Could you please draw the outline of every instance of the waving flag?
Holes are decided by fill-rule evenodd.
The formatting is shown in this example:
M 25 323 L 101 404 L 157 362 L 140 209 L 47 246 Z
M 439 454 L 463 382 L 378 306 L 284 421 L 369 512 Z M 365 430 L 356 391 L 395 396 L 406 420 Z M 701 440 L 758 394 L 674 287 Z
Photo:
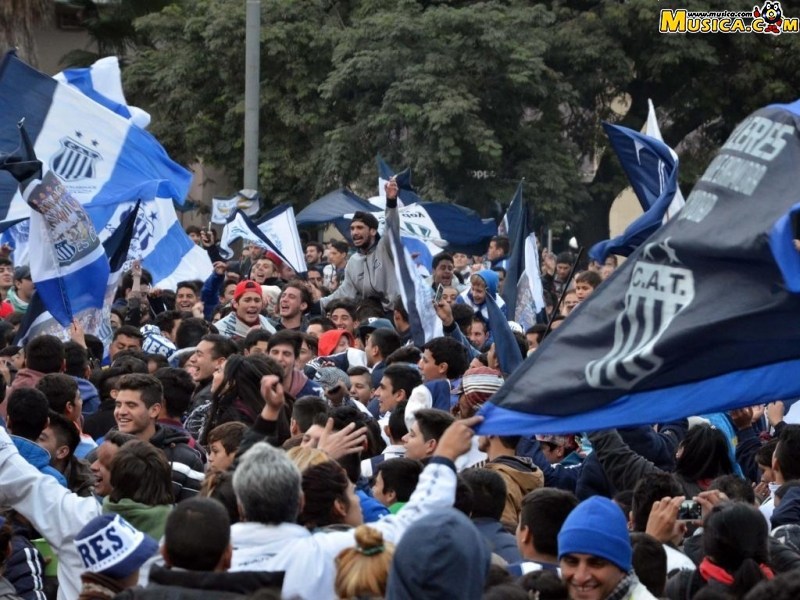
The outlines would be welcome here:
M 212 198 L 212 211 L 211 222 L 215 224 L 225 224 L 233 211 L 238 208 L 243 211 L 246 215 L 251 217 L 256 215 L 260 209 L 260 195 L 254 190 L 243 189 L 238 192 L 229 198 Z
M 671 204 L 677 189 L 678 161 L 677 155 L 668 146 L 656 139 L 623 127 L 604 123 L 604 127 L 645 213 L 628 226 L 622 235 L 616 238 L 595 244 L 589 251 L 590 258 L 602 263 L 609 254 L 617 254 L 627 256 L 660 227 L 664 219 L 664 215 Z
M 520 182 L 503 221 L 506 225 L 511 251 L 507 263 L 506 279 L 502 296 L 505 301 L 509 318 L 519 323 L 525 330 L 536 323 L 536 315 L 544 310 L 543 288 L 539 268 L 538 250 L 535 235 L 528 229 L 529 209 L 523 198 L 522 184 Z
M 682 210 L 635 251 L 601 288 L 578 306 L 564 325 L 552 333 L 481 410 L 485 420 L 478 430 L 483 434 L 567 433 L 664 421 L 800 397 L 800 256 L 793 243 L 800 235 L 800 191 L 795 180 L 800 157 L 800 101 L 790 105 L 774 105 L 757 111 L 736 128 L 695 187 Z
M 17 142 L 16 121 L 25 116 L 27 130 L 34 143 L 36 152 L 45 165 L 57 175 L 70 195 L 83 205 L 111 205 L 143 199 L 164 198 L 182 203 L 188 192 L 192 173 L 171 160 L 152 135 L 73 88 L 41 73 L 25 64 L 11 52 L 6 54 L 0 66 L 0 113 L 8 117 L 0 126 L 0 146 L 14 148 Z M 0 175 L 0 230 L 30 216 L 31 212 L 17 191 L 16 182 L 4 173 Z
M 396 177 L 396 181 L 398 185 L 398 208 L 407 205 L 422 202 L 422 198 L 419 197 L 413 187 L 411 180 L 411 169 L 407 168 L 397 174 L 379 155 L 377 161 L 379 174 L 378 181 L 378 197 L 369 201 L 377 205 L 382 209 L 385 208 L 385 186 L 392 177 Z M 381 199 L 378 203 L 377 198 Z
M 141 259 L 143 268 L 147 269 L 153 276 L 153 288 L 174 289 L 179 281 L 196 279 L 205 280 L 212 271 L 212 264 L 206 251 L 191 241 L 178 220 L 173 202 L 166 198 L 157 198 L 141 204 L 141 208 L 136 212 L 136 201 L 125 202 L 114 205 L 90 205 L 86 207 L 104 243 L 115 232 L 132 212 L 137 215 L 127 257 L 123 265 L 123 270 L 127 270 L 134 259 Z
M 149 113 L 138 108 L 127 104 L 122 87 L 121 74 L 117 57 L 111 56 L 97 60 L 91 67 L 69 69 L 55 75 L 54 79 L 75 88 L 88 97 L 143 129 L 147 128 L 151 119 Z
M 69 193 L 52 172 L 46 172 L 43 180 L 29 185 L 25 191 L 25 200 L 32 206 L 30 243 L 38 250 L 31 253 L 30 271 L 37 292 L 48 311 L 62 327 L 69 327 L 74 319 L 79 320 L 87 333 L 97 334 L 102 322 L 102 312 L 105 288 L 109 273 L 109 263 L 93 225 L 84 209 Z
M 230 217 L 222 232 L 220 243 L 220 251 L 223 257 L 233 257 L 233 251 L 230 246 L 236 240 L 241 239 L 257 244 L 272 251 L 285 263 L 289 265 L 299 274 L 307 272 L 307 266 L 295 223 L 293 208 L 289 205 L 282 205 L 269 212 L 259 223 L 255 223 L 245 215 L 242 211 L 237 209 Z
M 385 234 L 389 242 L 394 258 L 394 269 L 398 284 L 398 288 L 404 307 L 409 315 L 408 319 L 414 344 L 421 348 L 428 340 L 444 335 L 441 321 L 436 314 L 433 304 L 434 297 L 432 288 L 424 282 L 415 265 L 399 234 L 399 224 L 395 217 L 391 217 L 386 224 Z
M 661 134 L 652 100 L 648 99 L 648 115 L 644 132 L 648 136 L 652 137 L 663 143 L 663 138 Z M 676 190 L 672 200 L 664 215 L 663 220 L 664 223 L 675 216 L 680 209 L 685 205 L 685 200 L 679 186 L 676 186 Z
M 523 357 L 515 337 L 510 327 L 506 317 L 490 294 L 486 294 L 486 301 L 488 316 L 488 323 L 495 346 L 495 350 L 502 372 L 507 374 L 512 373 L 516 370 L 523 361 Z

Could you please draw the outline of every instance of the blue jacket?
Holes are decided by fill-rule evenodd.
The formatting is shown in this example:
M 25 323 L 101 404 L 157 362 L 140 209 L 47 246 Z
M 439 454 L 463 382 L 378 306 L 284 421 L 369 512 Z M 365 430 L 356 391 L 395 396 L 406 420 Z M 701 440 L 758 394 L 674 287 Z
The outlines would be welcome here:
M 41 473 L 50 475 L 56 479 L 62 486 L 67 487 L 67 482 L 63 475 L 50 465 L 50 456 L 48 452 L 33 442 L 23 438 L 11 435 L 11 438 L 20 454 L 27 462 L 38 469 Z
M 515 537 L 508 532 L 503 526 L 500 521 L 484 517 L 472 518 L 473 523 L 486 541 L 491 552 L 498 555 L 510 564 L 522 561 L 522 558 L 517 546 Z
M 80 377 L 73 376 L 78 386 L 81 398 L 83 402 L 82 413 L 83 416 L 87 416 L 92 414 L 97 411 L 101 403 L 101 400 L 97 390 L 93 384 L 88 380 Z

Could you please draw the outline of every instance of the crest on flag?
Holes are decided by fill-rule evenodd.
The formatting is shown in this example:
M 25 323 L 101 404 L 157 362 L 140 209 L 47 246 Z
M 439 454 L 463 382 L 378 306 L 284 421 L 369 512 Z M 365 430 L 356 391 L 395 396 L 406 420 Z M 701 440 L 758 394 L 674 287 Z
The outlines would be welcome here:
M 51 158 L 50 165 L 53 172 L 65 181 L 76 181 L 84 179 L 91 179 L 95 177 L 95 162 L 102 159 L 102 155 L 92 148 L 87 147 L 71 137 L 65 137 L 60 140 L 61 149 Z M 98 142 L 91 142 L 96 146 Z
M 585 370 L 587 383 L 594 388 L 609 388 L 630 389 L 662 366 L 664 360 L 655 353 L 654 347 L 675 317 L 691 303 L 695 295 L 694 276 L 692 270 L 682 267 L 667 239 L 662 242 L 648 244 L 633 269 L 625 298 L 625 306 L 616 319 L 614 331 L 614 343 L 611 351 L 602 358 L 588 363 Z M 670 264 L 656 264 L 660 254 Z

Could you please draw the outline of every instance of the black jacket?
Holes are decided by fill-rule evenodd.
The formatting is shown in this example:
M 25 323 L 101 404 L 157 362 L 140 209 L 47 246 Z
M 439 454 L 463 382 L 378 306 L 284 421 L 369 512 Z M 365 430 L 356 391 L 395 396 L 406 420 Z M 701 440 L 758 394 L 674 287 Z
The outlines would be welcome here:
M 285 573 L 257 572 L 218 572 L 180 571 L 154 566 L 150 572 L 149 585 L 145 588 L 131 588 L 117 595 L 115 600 L 188 600 L 196 598 L 206 600 L 234 600 L 240 598 L 248 598 L 257 591 L 266 588 L 272 589 L 280 593 Z
M 156 425 L 156 434 L 149 440 L 152 445 L 163 451 L 172 468 L 173 489 L 176 503 L 187 498 L 196 496 L 204 478 L 204 466 L 199 452 L 188 445 L 189 435 L 173 428 Z

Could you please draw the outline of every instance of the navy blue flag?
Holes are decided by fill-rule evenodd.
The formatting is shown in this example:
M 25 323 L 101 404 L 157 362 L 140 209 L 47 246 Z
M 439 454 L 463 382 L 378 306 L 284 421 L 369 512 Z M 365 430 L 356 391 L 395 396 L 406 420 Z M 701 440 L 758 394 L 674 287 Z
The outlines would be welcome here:
M 502 372 L 507 374 L 515 371 L 523 361 L 523 357 L 518 344 L 511 330 L 506 317 L 490 294 L 486 294 L 486 303 L 488 315 L 488 323 L 495 346 L 495 353 L 499 361 Z
M 795 243 L 800 212 L 800 191 L 795 180 L 800 158 L 800 100 L 790 105 L 773 105 L 757 111 L 736 128 L 694 188 L 683 209 L 640 246 L 619 269 L 528 357 L 480 413 L 486 418 L 479 430 L 481 434 L 567 433 L 667 421 L 692 415 L 711 413 L 800 396 L 800 259 Z
M 543 289 L 539 267 L 539 257 L 535 234 L 529 230 L 529 208 L 523 198 L 522 181 L 517 189 L 503 221 L 505 233 L 509 236 L 510 254 L 507 260 L 507 272 L 502 296 L 506 306 L 508 318 L 518 323 L 526 330 L 537 322 L 537 315 L 544 310 Z
M 611 240 L 607 240 L 594 245 L 589 251 L 590 258 L 602 264 L 609 253 L 627 256 L 660 227 L 677 190 L 678 164 L 677 155 L 667 146 L 659 140 L 624 127 L 604 123 L 603 126 L 642 207 L 645 212 L 625 229 L 624 233 Z
M 385 197 L 384 185 L 394 176 L 398 186 L 398 190 L 399 206 L 422 202 L 422 198 L 419 197 L 413 187 L 411 179 L 411 171 L 408 167 L 399 173 L 395 173 L 393 169 L 378 155 L 377 160 L 379 175 L 378 189 L 380 197 Z

